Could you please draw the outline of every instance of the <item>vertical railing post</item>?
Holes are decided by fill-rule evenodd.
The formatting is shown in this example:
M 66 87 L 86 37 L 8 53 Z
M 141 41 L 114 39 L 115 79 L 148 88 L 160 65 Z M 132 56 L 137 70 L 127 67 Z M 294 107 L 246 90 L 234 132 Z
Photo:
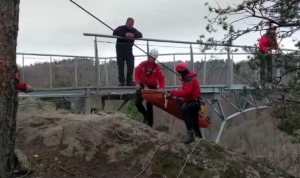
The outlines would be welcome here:
M 75 57 L 75 87 L 79 86 L 78 85 L 78 76 L 77 78 L 78 74 L 78 72 L 77 69 L 78 71 L 77 65 L 78 67 L 77 62 L 77 57 Z
M 24 68 L 25 64 L 24 66 L 25 60 L 24 62 L 25 58 L 24 60 L 24 53 L 22 56 L 22 81 L 26 82 L 25 81 L 25 77 Z
M 231 79 L 232 77 L 232 81 L 231 85 L 234 85 L 233 81 L 234 71 L 234 56 L 232 51 L 231 56 L 231 66 L 232 72 L 231 77 L 232 75 Z
M 231 89 L 233 82 L 233 65 L 230 54 L 230 47 L 232 44 L 232 39 L 229 39 L 227 47 L 227 81 L 228 89 Z
M 175 58 L 176 60 L 176 56 L 174 53 L 173 55 L 173 71 L 176 71 L 176 61 Z M 173 72 L 174 86 L 177 86 L 177 77 L 176 79 L 177 75 Z
M 194 56 L 193 51 L 192 44 L 190 44 L 190 57 L 191 59 L 190 64 L 190 68 L 189 66 L 190 70 L 195 71 L 194 66 Z
M 203 85 L 206 85 L 206 63 L 207 65 L 206 60 L 206 53 L 204 53 L 204 60 L 203 73 Z
M 106 85 L 110 84 L 109 83 L 108 78 L 108 74 L 107 63 L 107 59 L 105 59 L 104 69 L 105 71 L 105 75 Z
M 150 49 L 149 49 L 149 41 L 146 41 L 147 42 L 147 55 L 149 54 L 150 51 Z M 147 56 L 148 57 L 148 56 Z
M 90 91 L 90 87 L 88 87 L 85 89 L 85 93 L 84 104 L 85 114 L 91 114 L 91 100 Z
M 100 88 L 101 84 L 101 61 L 99 58 L 98 72 L 98 85 Z
M 50 69 L 49 67 L 50 73 L 50 87 L 52 90 L 53 86 L 53 82 L 52 79 L 53 81 L 52 76 L 52 56 L 50 56 L 50 66 L 49 64 Z
M 284 83 L 283 82 L 282 77 L 280 78 L 281 73 L 280 69 L 281 71 L 281 66 L 278 66 L 276 61 L 274 58 L 274 65 L 273 65 L 275 69 L 275 77 L 278 82 L 280 81 L 280 84 Z M 279 56 L 281 59 L 282 56 L 283 55 Z M 282 60 L 280 59 L 279 59 L 280 61 Z
M 97 86 L 97 88 L 100 87 L 100 76 L 99 63 L 98 52 L 97 41 L 97 37 L 95 37 L 94 46 L 95 44 L 95 76 L 96 82 L 95 82 Z

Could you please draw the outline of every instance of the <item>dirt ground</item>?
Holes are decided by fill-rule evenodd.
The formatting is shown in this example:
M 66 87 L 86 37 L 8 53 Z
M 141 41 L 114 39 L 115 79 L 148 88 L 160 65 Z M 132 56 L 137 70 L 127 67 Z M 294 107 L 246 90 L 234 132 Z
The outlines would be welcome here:
M 168 178 L 183 177 L 197 178 L 201 177 L 224 178 L 293 178 L 293 177 L 264 159 L 251 157 L 233 152 L 213 143 L 203 139 L 198 140 L 194 143 L 187 145 L 180 143 L 179 139 L 165 133 L 154 130 L 146 125 L 129 118 L 119 113 L 115 113 L 98 115 L 94 114 L 88 115 L 76 115 L 63 110 L 56 110 L 53 103 L 44 102 L 31 98 L 20 101 L 17 122 L 17 135 L 16 148 L 23 152 L 27 157 L 20 161 L 24 169 L 30 169 L 34 171 L 29 177 L 92 177 L 133 178 L 137 177 L 142 178 Z
M 126 162 L 123 166 L 119 164 L 106 164 L 107 156 L 100 153 L 97 153 L 92 161 L 87 161 L 83 158 L 71 157 L 64 157 L 57 151 L 58 147 L 50 147 L 46 148 L 41 144 L 42 140 L 41 139 L 37 139 L 30 143 L 32 143 L 28 149 L 28 153 L 27 151 L 26 154 L 30 159 L 33 173 L 29 177 L 94 177 L 105 178 L 109 177 L 116 178 L 131 178 L 137 175 L 142 171 L 141 168 L 131 168 L 126 166 Z M 142 178 L 147 178 L 144 176 L 139 176 Z M 19 146 L 23 144 L 18 143 Z M 157 178 L 153 176 L 152 176 L 152 178 Z

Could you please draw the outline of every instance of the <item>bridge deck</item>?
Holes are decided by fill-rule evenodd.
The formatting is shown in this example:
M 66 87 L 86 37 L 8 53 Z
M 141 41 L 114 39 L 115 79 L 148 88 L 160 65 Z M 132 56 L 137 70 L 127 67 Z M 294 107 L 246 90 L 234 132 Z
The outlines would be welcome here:
M 52 98 L 57 97 L 83 97 L 87 96 L 87 92 L 90 95 L 97 95 L 101 96 L 111 94 L 130 94 L 135 93 L 135 88 L 132 86 L 126 86 L 124 87 L 98 87 L 100 88 L 94 87 L 84 87 L 64 88 L 42 89 L 38 89 L 32 92 L 28 93 L 20 92 L 18 96 L 21 97 L 41 97 L 45 98 L 48 97 Z M 203 95 L 209 97 L 210 97 L 216 94 L 220 94 L 222 92 L 227 90 L 227 86 L 223 85 L 205 85 L 200 87 Z M 246 86 L 242 85 L 235 85 L 231 87 L 231 90 L 241 90 Z M 180 87 L 178 86 L 167 86 L 165 90 L 172 90 Z

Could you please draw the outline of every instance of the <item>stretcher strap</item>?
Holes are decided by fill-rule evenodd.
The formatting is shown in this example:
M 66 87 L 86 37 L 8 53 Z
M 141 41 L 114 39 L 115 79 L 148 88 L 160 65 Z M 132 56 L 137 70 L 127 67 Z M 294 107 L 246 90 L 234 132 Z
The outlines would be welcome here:
M 164 107 L 167 108 L 168 102 L 166 93 L 164 96 L 165 102 L 164 103 Z

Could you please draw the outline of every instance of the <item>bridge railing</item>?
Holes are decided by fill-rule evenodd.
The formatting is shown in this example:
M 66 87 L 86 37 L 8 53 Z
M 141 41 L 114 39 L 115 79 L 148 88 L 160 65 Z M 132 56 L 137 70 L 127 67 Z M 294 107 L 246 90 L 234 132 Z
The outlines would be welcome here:
M 36 88 L 51 88 L 72 87 L 76 87 L 90 85 L 96 85 L 95 76 L 96 71 L 95 58 L 92 56 L 75 56 L 71 55 L 49 54 L 21 53 L 18 53 L 18 61 L 21 68 L 21 79 Z M 199 53 L 194 54 L 196 61 L 194 65 L 194 69 L 202 85 L 215 85 L 226 84 L 225 63 L 224 57 L 227 55 L 223 53 L 214 54 L 210 53 L 203 54 Z M 99 57 L 100 78 L 101 86 L 116 86 L 118 82 L 116 57 Z M 180 60 L 185 60 L 189 58 L 190 53 L 166 53 L 164 54 L 160 54 L 159 61 L 164 62 L 164 64 L 174 71 L 175 64 Z M 166 80 L 166 84 L 170 86 L 178 86 L 178 78 L 176 74 L 163 67 L 164 73 Z M 146 59 L 146 55 L 136 55 L 135 59 L 136 63 L 135 65 Z M 216 59 L 219 59 L 219 61 L 212 62 Z M 25 65 L 29 63 L 36 65 Z M 234 84 L 240 84 L 239 82 Z
M 94 56 L 78 56 L 70 55 L 48 54 L 18 53 L 18 60 L 22 67 L 21 74 L 22 79 L 26 82 L 37 88 L 47 88 L 76 87 L 89 85 L 100 86 L 114 86 L 118 85 L 118 66 L 116 60 L 116 38 L 120 38 L 115 36 L 96 34 L 85 34 L 85 35 L 94 37 L 95 52 Z M 202 85 L 226 85 L 231 86 L 244 84 L 249 85 L 251 82 L 259 80 L 259 70 L 252 70 L 247 63 L 239 63 L 243 65 L 237 65 L 237 63 L 243 60 L 247 60 L 252 54 L 247 53 L 242 50 L 245 46 L 231 45 L 229 51 L 216 52 L 215 50 L 207 50 L 203 53 L 201 50 L 205 44 L 193 42 L 165 40 L 151 39 L 138 39 L 134 42 L 139 48 L 133 46 L 133 54 L 135 58 L 135 67 L 142 61 L 147 59 L 147 55 L 143 51 L 147 52 L 153 48 L 158 49 L 160 54 L 157 60 L 167 67 L 163 67 L 164 73 L 166 80 L 166 85 L 173 86 L 178 85 L 178 76 L 173 72 L 176 64 L 179 60 L 188 62 L 191 69 L 196 72 Z M 23 66 L 29 61 L 32 63 L 39 61 L 38 67 L 28 66 Z M 280 75 L 283 71 L 280 69 L 276 69 L 273 74 Z M 126 55 L 126 51 L 124 51 L 121 55 Z M 294 51 L 292 50 L 283 50 L 286 51 Z
M 244 48 L 257 48 L 252 46 L 230 45 L 213 44 L 183 41 L 168 40 L 156 39 L 143 38 L 139 39 L 135 39 L 135 45 L 133 48 L 133 54 L 135 57 L 135 66 L 143 60 L 147 59 L 146 53 L 148 53 L 153 48 L 158 49 L 161 54 L 157 60 L 164 65 L 164 72 L 167 79 L 167 85 L 174 85 L 178 84 L 174 70 L 174 66 L 179 60 L 188 62 L 191 70 L 197 72 L 200 82 L 204 85 L 227 85 L 229 89 L 233 85 L 250 84 L 259 81 L 259 74 L 260 72 L 258 64 L 254 70 L 247 62 L 240 62 L 256 56 L 245 52 Z M 95 58 L 104 58 L 116 61 L 117 57 L 116 42 L 117 39 L 124 39 L 124 38 L 116 36 L 101 34 L 94 34 L 84 33 L 85 36 L 90 36 L 94 37 L 95 54 Z M 109 73 L 107 78 L 107 83 L 118 83 L 118 77 L 117 75 L 118 71 L 116 66 L 109 65 L 107 66 Z M 128 44 L 124 43 L 119 43 L 122 47 L 118 55 L 120 59 L 130 56 L 127 52 L 129 51 Z M 273 68 L 273 77 L 281 75 L 284 71 L 280 68 L 275 68 L 275 62 L 272 64 Z M 212 46 L 216 46 L 223 49 L 223 52 L 216 51 L 215 49 L 207 49 L 204 51 L 200 51 L 207 45 Z M 296 50 L 282 49 L 283 53 L 290 52 L 294 52 Z M 100 83 L 101 76 L 99 76 L 94 83 Z
M 94 81 L 95 60 L 93 56 L 78 56 L 72 55 L 50 54 L 26 53 L 17 53 L 17 61 L 21 68 L 20 72 L 22 81 L 26 82 L 35 88 L 50 88 L 73 87 L 86 86 Z M 104 59 L 101 64 L 105 63 Z

